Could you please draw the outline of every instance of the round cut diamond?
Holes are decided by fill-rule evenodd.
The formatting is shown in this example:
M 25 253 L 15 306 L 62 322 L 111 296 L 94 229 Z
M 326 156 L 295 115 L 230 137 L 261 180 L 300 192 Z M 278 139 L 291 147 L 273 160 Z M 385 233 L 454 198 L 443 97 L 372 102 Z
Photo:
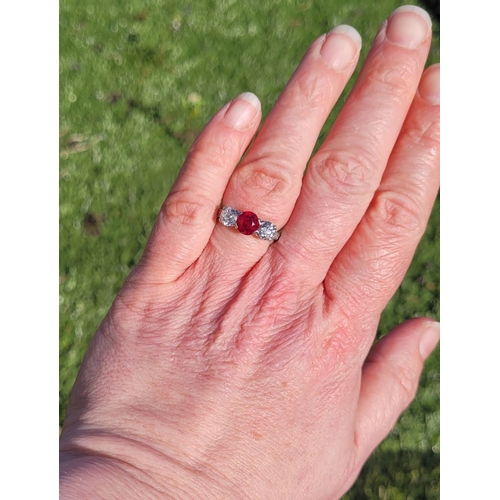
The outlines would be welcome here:
M 260 225 L 258 217 L 252 212 L 247 211 L 242 213 L 237 217 L 236 222 L 237 227 L 239 231 L 243 234 L 248 235 L 252 234 L 259 229 L 259 225 Z
M 220 212 L 219 215 L 219 221 L 225 226 L 231 227 L 232 226 L 236 226 L 236 221 L 239 214 L 240 216 L 240 212 L 239 212 L 233 208 L 229 207 L 223 207 Z
M 259 238 L 265 240 L 271 241 L 276 239 L 277 231 L 277 227 L 270 222 L 265 221 L 261 221 L 259 229 L 256 233 Z

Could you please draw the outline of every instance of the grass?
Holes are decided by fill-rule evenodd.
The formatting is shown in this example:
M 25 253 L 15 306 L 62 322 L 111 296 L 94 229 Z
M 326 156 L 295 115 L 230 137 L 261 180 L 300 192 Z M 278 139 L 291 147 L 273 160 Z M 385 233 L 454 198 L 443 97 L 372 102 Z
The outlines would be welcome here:
M 256 93 L 261 100 L 265 117 L 311 41 L 337 24 L 348 23 L 357 28 L 364 40 L 362 60 L 382 20 L 403 1 L 338 0 L 334 2 L 324 0 L 240 2 L 233 0 L 202 0 L 187 2 L 176 0 L 85 1 L 60 0 L 60 420 L 62 424 L 71 387 L 88 344 L 123 281 L 140 256 L 155 217 L 194 137 L 221 106 L 244 90 Z M 439 499 L 439 352 L 435 352 L 427 362 L 418 396 L 391 433 L 371 457 L 346 499 Z M 439 319 L 439 199 L 407 276 L 381 318 L 380 335 L 404 319 L 424 314 Z M 435 35 L 429 63 L 439 61 L 439 24 L 435 22 Z M 345 98 L 346 92 L 325 126 L 322 139 Z

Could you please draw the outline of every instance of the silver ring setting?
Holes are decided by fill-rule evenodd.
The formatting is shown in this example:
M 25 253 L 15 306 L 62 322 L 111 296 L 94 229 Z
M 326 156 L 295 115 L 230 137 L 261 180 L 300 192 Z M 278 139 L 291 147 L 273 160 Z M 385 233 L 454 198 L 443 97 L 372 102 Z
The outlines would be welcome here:
M 253 235 L 263 240 L 272 241 L 276 241 L 280 238 L 280 233 L 275 225 L 270 222 L 261 220 L 252 212 L 247 211 L 241 212 L 231 207 L 225 206 L 219 210 L 218 219 L 220 223 L 227 227 L 234 227 L 241 233 L 247 235 Z

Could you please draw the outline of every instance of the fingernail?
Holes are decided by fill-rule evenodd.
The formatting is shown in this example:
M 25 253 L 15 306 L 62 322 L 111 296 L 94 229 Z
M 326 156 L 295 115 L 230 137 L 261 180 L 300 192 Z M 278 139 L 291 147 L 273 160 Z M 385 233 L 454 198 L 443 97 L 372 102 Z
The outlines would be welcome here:
M 419 348 L 422 358 L 425 359 L 429 356 L 436 346 L 439 341 L 440 335 L 440 323 L 433 321 L 428 324 L 426 329 L 422 335 Z
M 224 121 L 233 128 L 240 130 L 249 126 L 253 121 L 260 110 L 261 106 L 259 99 L 254 93 L 246 92 L 240 95 L 231 103 L 224 116 Z
M 320 55 L 325 59 L 329 67 L 334 69 L 340 72 L 350 65 L 360 51 L 362 42 L 359 34 L 353 27 L 346 25 L 339 25 L 328 33 L 320 51 Z
M 436 105 L 440 104 L 440 64 L 435 64 L 427 69 L 422 77 L 419 87 L 419 92 L 420 96 L 424 98 L 431 104 Z
M 405 5 L 394 10 L 388 20 L 388 25 L 386 31 L 387 39 L 396 44 L 405 48 L 414 49 L 420 46 L 428 36 L 432 26 L 431 20 L 429 14 L 424 10 L 419 7 L 412 5 Z

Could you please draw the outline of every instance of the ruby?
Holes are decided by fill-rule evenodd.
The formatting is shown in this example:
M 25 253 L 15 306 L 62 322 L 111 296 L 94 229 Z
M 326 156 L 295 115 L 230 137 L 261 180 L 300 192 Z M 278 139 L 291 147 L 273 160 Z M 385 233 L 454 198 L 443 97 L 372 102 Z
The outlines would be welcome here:
M 248 235 L 252 234 L 259 229 L 260 224 L 257 216 L 252 212 L 247 211 L 240 214 L 237 218 L 236 222 L 238 230 L 243 234 Z

